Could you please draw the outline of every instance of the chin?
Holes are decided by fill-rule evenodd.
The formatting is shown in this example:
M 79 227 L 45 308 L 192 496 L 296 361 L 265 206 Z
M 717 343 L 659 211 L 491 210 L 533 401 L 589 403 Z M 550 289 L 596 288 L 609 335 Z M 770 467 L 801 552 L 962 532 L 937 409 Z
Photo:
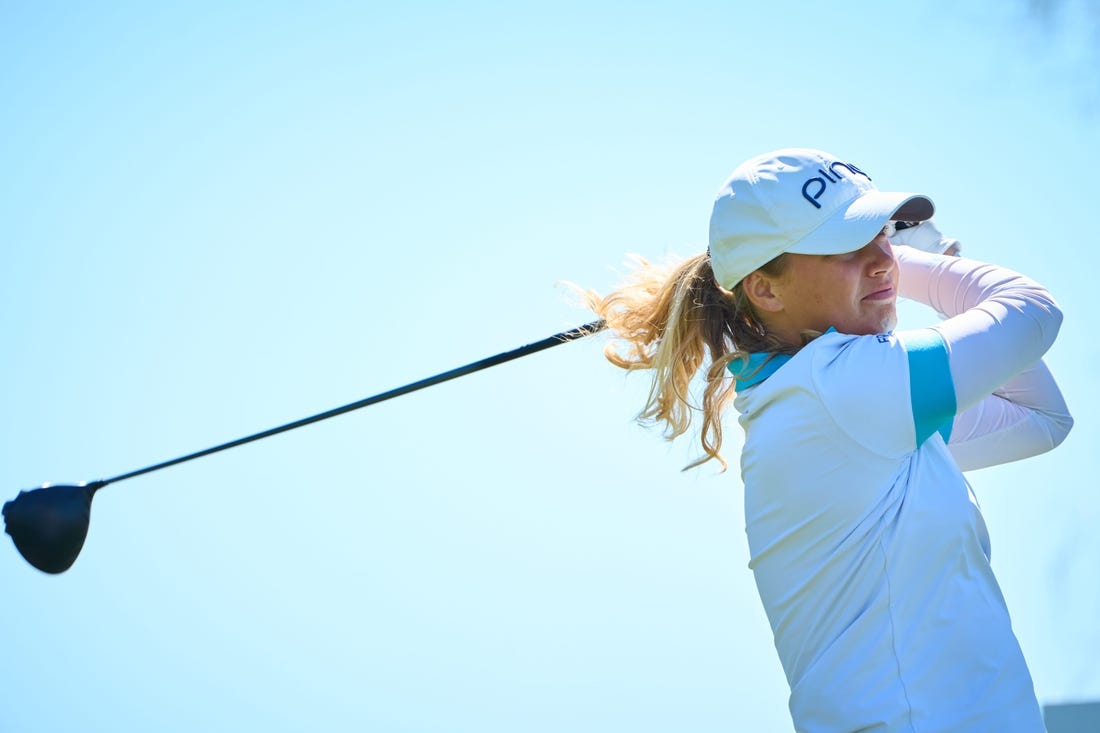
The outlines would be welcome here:
M 844 332 L 854 335 L 875 335 L 893 332 L 897 324 L 897 320 L 896 313 L 878 320 L 865 322 L 856 327 Z
M 891 332 L 896 328 L 898 320 L 896 307 L 894 303 L 891 303 L 889 308 L 881 313 L 880 317 L 876 318 L 869 335 L 874 335 Z

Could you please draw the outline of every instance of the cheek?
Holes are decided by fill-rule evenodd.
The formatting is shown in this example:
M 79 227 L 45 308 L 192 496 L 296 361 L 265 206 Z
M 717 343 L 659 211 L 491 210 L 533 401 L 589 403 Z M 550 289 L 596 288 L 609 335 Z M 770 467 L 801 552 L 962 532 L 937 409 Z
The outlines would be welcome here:
M 831 303 L 835 305 L 850 305 L 858 302 L 861 294 L 861 275 L 859 269 L 855 267 L 838 267 L 830 270 L 818 283 L 818 294 L 822 301 Z

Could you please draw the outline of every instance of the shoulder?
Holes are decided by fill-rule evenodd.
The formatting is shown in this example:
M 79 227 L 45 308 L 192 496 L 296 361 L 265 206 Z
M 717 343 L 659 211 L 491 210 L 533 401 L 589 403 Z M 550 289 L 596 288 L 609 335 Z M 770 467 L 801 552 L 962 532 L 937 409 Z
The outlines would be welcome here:
M 765 416 L 779 428 L 796 423 L 818 426 L 816 430 L 826 430 L 880 456 L 899 457 L 917 448 L 931 435 L 949 425 L 955 404 L 944 342 L 933 329 L 857 336 L 830 331 L 808 344 L 765 381 L 739 395 L 736 404 L 745 426 Z
M 892 382 L 908 378 L 906 341 L 892 332 L 870 335 L 858 335 L 842 334 L 834 331 L 821 335 L 803 349 L 807 357 L 804 367 L 815 381 L 826 380 L 833 389 L 840 388 L 849 383 L 867 388 L 874 384 Z
M 830 391 L 843 388 L 847 385 L 854 387 L 867 384 L 867 380 L 882 381 L 902 371 L 900 376 L 904 379 L 905 348 L 903 342 L 892 333 L 864 336 L 845 334 L 830 330 L 812 341 L 791 357 L 779 355 L 764 367 L 764 378 L 758 378 L 750 383 L 751 387 L 738 393 L 748 401 L 771 400 L 775 394 L 787 394 L 792 389 L 819 391 L 827 387 Z
M 805 357 L 799 366 L 800 374 L 789 375 L 801 381 L 835 429 L 863 447 L 883 456 L 898 456 L 913 450 L 917 444 L 911 400 L 909 359 L 905 339 L 893 333 L 854 335 L 829 332 L 811 342 L 800 353 Z

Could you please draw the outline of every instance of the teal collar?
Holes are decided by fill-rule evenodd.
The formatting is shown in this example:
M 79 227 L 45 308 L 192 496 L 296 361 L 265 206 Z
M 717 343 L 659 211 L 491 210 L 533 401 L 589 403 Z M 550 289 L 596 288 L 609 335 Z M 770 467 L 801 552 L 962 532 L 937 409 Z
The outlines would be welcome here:
M 748 355 L 747 361 L 735 361 L 728 364 L 728 369 L 735 379 L 735 390 L 739 391 L 756 385 L 767 379 L 791 359 L 791 355 L 771 352 L 755 352 Z M 824 332 L 826 334 L 836 332 L 836 328 L 830 327 Z
M 749 355 L 747 361 L 735 361 L 728 364 L 728 369 L 735 379 L 735 391 L 740 391 L 764 381 L 790 360 L 791 356 L 786 354 L 763 352 L 757 352 Z

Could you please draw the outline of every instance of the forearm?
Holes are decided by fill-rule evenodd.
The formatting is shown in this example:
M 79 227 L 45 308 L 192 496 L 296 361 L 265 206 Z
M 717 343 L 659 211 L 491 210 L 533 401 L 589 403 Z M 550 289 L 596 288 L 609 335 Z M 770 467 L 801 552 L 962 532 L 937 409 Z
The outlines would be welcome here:
M 1051 450 L 1063 441 L 1073 425 L 1073 420 L 1055 380 L 1046 365 L 1041 361 L 1012 378 L 993 393 L 956 417 L 952 429 L 949 448 L 961 470 L 970 470 L 1027 458 Z

